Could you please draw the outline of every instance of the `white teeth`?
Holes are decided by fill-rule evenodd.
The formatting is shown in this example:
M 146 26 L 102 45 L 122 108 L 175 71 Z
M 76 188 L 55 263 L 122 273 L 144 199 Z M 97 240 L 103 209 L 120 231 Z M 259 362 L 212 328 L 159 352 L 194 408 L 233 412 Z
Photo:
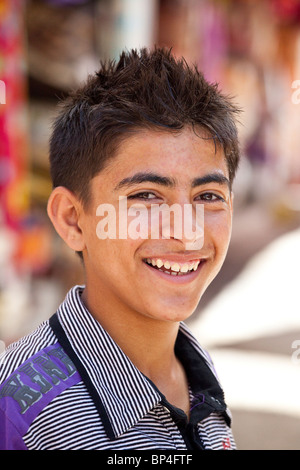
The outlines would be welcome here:
M 181 265 L 178 263 L 172 263 L 172 264 L 168 261 L 163 262 L 161 259 L 155 259 L 147 258 L 146 260 L 148 264 L 153 265 L 151 266 L 156 267 L 160 270 L 163 271 L 161 268 L 163 267 L 168 270 L 172 270 L 170 274 L 175 275 L 182 275 L 183 273 L 187 273 L 192 270 L 196 271 L 201 260 L 195 261 Z
M 180 270 L 180 265 L 177 263 L 173 264 L 171 266 L 171 271 L 179 272 Z
M 195 261 L 194 264 L 194 268 L 193 266 L 194 271 L 196 271 L 199 265 L 200 261 Z
M 180 271 L 184 273 L 189 271 L 189 266 L 187 263 L 185 264 L 182 266 L 181 265 Z

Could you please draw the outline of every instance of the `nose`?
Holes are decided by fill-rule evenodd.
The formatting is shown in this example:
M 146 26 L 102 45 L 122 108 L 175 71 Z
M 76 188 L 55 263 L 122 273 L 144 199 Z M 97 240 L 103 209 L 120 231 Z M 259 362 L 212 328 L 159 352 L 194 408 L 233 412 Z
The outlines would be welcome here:
M 158 209 L 161 213 L 159 222 L 160 228 L 161 238 L 166 239 L 171 239 L 180 240 L 183 244 L 185 250 L 197 250 L 201 249 L 204 243 L 204 207 L 201 203 L 194 206 L 191 204 L 182 204 L 176 203 L 170 206 L 166 204 L 160 205 Z

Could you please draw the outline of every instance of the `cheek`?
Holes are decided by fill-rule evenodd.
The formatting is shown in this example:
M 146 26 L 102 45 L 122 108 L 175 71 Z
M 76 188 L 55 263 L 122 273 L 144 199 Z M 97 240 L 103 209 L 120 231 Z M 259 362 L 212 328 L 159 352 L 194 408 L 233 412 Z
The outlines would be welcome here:
M 230 240 L 231 236 L 232 225 L 232 221 L 231 212 L 227 211 L 221 211 L 223 212 L 205 214 L 204 231 L 204 239 L 208 242 L 213 244 L 217 255 L 224 256 L 226 255 Z
M 132 241 L 142 239 L 148 239 L 149 237 L 151 223 L 150 212 L 147 208 L 140 208 L 132 207 L 128 210 L 126 227 L 127 237 L 128 241 L 132 244 Z

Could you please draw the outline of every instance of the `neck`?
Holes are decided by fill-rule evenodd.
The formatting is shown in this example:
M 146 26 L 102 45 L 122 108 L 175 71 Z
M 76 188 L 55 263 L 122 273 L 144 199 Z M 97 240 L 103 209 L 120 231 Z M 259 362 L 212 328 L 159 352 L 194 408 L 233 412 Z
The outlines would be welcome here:
M 176 369 L 178 361 L 175 355 L 174 348 L 179 326 L 179 322 L 170 322 L 157 320 L 133 311 L 127 311 L 119 306 L 110 306 L 110 308 L 105 308 L 105 304 L 102 297 L 101 304 L 101 309 L 97 303 L 97 296 L 95 299 L 86 288 L 82 295 L 82 299 L 89 311 L 103 327 L 138 369 L 155 383 L 159 378 L 167 373 Z
M 101 296 L 101 305 L 99 305 L 98 295 L 92 296 L 85 288 L 82 299 L 88 309 L 104 328 L 136 367 L 146 376 L 150 379 L 165 396 L 169 402 L 181 409 L 189 416 L 189 396 L 187 379 L 184 368 L 176 356 L 174 349 L 179 327 L 179 322 L 174 322 L 159 320 L 125 308 L 118 303 L 118 305 L 110 303 L 106 306 L 105 297 Z

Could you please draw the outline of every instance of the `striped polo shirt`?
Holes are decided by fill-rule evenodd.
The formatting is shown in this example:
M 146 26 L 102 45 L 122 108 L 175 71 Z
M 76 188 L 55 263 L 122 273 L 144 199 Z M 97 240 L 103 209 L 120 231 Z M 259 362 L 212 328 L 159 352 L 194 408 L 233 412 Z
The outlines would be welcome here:
M 50 319 L 42 323 L 33 333 L 10 345 L 2 355 L 0 361 L 0 450 L 7 450 L 171 450 L 234 449 L 235 445 L 230 426 L 230 415 L 224 400 L 224 395 L 214 371 L 212 363 L 184 323 L 180 325 L 175 347 L 176 354 L 184 366 L 188 378 L 190 393 L 190 414 L 189 421 L 183 411 L 173 406 L 147 377 L 141 373 L 86 308 L 80 298 L 85 286 L 76 286 L 69 291 L 65 300 Z

